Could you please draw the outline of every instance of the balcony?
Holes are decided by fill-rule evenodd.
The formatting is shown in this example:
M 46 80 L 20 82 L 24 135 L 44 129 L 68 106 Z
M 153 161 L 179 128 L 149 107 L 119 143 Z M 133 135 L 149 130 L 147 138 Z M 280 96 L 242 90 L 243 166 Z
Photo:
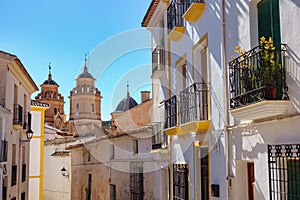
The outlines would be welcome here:
M 207 84 L 203 83 L 194 83 L 186 89 L 181 92 L 180 93 L 179 113 L 180 119 L 181 129 L 185 132 L 200 132 L 208 130 L 209 126 L 210 126 L 210 122 L 208 119 L 208 89 Z
M 157 149 L 166 149 L 168 144 L 168 140 L 167 135 L 164 134 L 163 131 L 162 123 L 158 122 L 152 125 L 152 150 Z
M 7 162 L 7 154 L 8 142 L 6 141 L 0 141 L 0 162 Z
M 259 46 L 254 48 L 237 58 L 229 62 L 230 101 L 231 114 L 232 114 L 234 118 L 241 120 L 254 120 L 278 116 L 287 114 L 289 105 L 289 97 L 287 93 L 288 89 L 286 85 L 285 72 L 285 61 L 286 45 L 280 45 L 280 49 L 270 50 Z
M 207 131 L 210 125 L 209 115 L 208 108 L 208 89 L 207 84 L 203 83 L 195 83 L 190 86 L 181 92 L 180 93 L 179 98 L 175 96 L 165 101 L 165 113 L 166 117 L 165 130 L 166 135 L 184 135 L 191 132 L 195 132 L 199 133 Z
M 178 41 L 183 35 L 185 31 L 183 16 L 186 10 L 186 5 L 185 3 L 178 0 L 173 0 L 170 4 L 167 10 L 167 24 L 169 32 L 168 39 L 172 41 Z
M 158 46 L 153 50 L 152 55 L 152 78 L 160 78 L 164 75 L 165 69 L 165 50 L 160 46 Z
M 22 127 L 23 117 L 23 110 L 22 106 L 18 105 L 19 104 L 14 104 L 13 120 L 13 127 L 14 129 L 18 129 Z
M 183 16 L 183 18 L 187 21 L 192 22 L 196 22 L 203 13 L 204 13 L 205 9 L 205 4 L 204 0 L 185 0 L 186 5 L 187 9 Z

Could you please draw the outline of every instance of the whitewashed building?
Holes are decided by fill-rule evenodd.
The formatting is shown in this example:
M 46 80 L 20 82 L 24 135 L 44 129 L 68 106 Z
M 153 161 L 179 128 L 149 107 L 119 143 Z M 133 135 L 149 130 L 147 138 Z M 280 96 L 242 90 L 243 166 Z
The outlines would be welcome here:
M 229 173 L 232 185 L 232 199 L 296 199 L 300 198 L 299 160 L 300 138 L 299 97 L 300 41 L 298 20 L 300 16 L 300 2 L 292 0 L 264 0 L 256 1 L 240 1 L 228 2 L 226 16 L 227 56 L 234 56 L 234 60 L 229 63 L 228 77 L 229 81 L 229 88 L 230 112 L 232 116 L 229 138 L 230 169 Z M 234 50 L 237 45 L 246 50 L 241 56 L 234 54 Z M 274 48 L 270 48 L 270 43 L 259 43 L 264 36 L 267 41 L 272 37 Z
M 4 151 L 4 156 L 7 147 L 7 159 L 3 159 L 8 162 L 5 165 L 5 174 L 0 181 L 3 182 L 2 187 L 2 199 L 19 199 L 24 200 L 28 199 L 28 187 L 29 181 L 28 177 L 29 167 L 29 152 L 30 144 L 27 136 L 32 136 L 31 123 L 31 114 L 30 110 L 31 102 L 30 98 L 31 94 L 38 90 L 36 85 L 18 57 L 6 52 L 0 51 L 0 104 L 5 110 L 9 110 L 12 114 L 7 116 L 5 121 L 3 117 L 1 127 L 4 134 L 1 139 L 7 146 Z
M 153 0 L 142 22 L 142 26 L 147 28 L 152 33 L 152 40 L 153 74 L 152 72 L 154 113 L 153 123 L 158 122 L 162 124 L 164 133 L 169 137 L 170 179 L 169 199 L 227 199 L 226 184 L 226 134 L 224 130 L 226 122 L 226 105 L 224 89 L 223 69 L 227 64 L 223 61 L 222 44 L 222 5 L 220 1 L 193 1 L 183 0 L 163 1 Z
M 250 1 L 236 0 L 230 1 L 202 0 L 182 1 L 152 0 L 142 23 L 152 34 L 153 64 L 153 84 L 154 122 L 164 122 L 164 133 L 169 136 L 170 162 L 170 198 L 199 199 L 280 199 L 299 198 L 299 133 L 299 93 L 299 38 L 297 20 L 299 16 L 300 2 L 293 0 L 254 0 Z

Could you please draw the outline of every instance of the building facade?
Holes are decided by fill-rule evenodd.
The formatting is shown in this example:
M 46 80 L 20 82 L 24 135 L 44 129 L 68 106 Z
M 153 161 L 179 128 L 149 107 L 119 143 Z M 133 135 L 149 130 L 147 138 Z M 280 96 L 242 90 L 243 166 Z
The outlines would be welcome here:
M 209 199 L 218 198 L 227 199 L 226 184 L 226 135 L 224 130 L 225 124 L 226 103 L 224 99 L 222 49 L 222 13 L 220 1 L 189 1 L 185 0 L 161 1 L 153 0 L 150 5 L 141 25 L 150 31 L 152 36 L 152 56 L 153 62 L 152 71 L 153 93 L 153 123 L 158 123 L 169 139 L 169 168 L 170 174 L 169 199 Z
M 274 0 L 249 1 L 248 2 L 236 1 L 233 7 L 227 6 L 228 12 L 226 19 L 228 26 L 225 34 L 231 38 L 227 40 L 227 56 L 234 56 L 233 60 L 228 59 L 229 98 L 230 112 L 232 116 L 231 125 L 229 130 L 230 168 L 229 173 L 232 185 L 232 199 L 246 198 L 251 199 L 296 199 L 300 198 L 299 188 L 300 184 L 299 173 L 299 160 L 298 149 L 300 143 L 299 128 L 299 78 L 298 74 L 300 50 L 299 45 L 300 38 L 298 33 L 300 27 L 296 25 L 299 17 L 300 2 L 291 0 L 284 1 Z M 243 51 L 234 54 L 236 45 Z
M 299 138 L 297 133 L 299 120 L 298 91 L 299 44 L 298 26 L 294 29 L 299 13 L 300 5 L 297 1 L 259 0 L 246 2 L 241 0 L 229 1 L 216 1 L 212 0 L 202 1 L 166 1 L 152 0 L 142 23 L 152 34 L 153 84 L 154 122 L 162 123 L 164 133 L 169 137 L 170 163 L 170 198 L 196 199 L 271 199 L 298 198 L 299 181 L 298 176 L 298 154 Z
M 28 191 L 29 153 L 29 143 L 27 139 L 27 133 L 32 133 L 31 126 L 31 115 L 30 110 L 31 102 L 30 97 L 32 93 L 38 90 L 36 85 L 19 59 L 14 55 L 1 51 L 0 52 L 0 104 L 6 109 L 10 110 L 12 114 L 7 116 L 4 127 L 2 122 L 2 132 L 5 127 L 3 140 L 7 142 L 7 157 L 6 172 L 1 182 L 3 182 L 2 193 L 2 199 L 20 199 L 24 200 L 28 199 Z
M 35 102 L 37 101 L 31 101 L 31 111 L 33 124 L 32 122 L 32 128 L 34 135 L 31 140 L 30 143 L 29 167 L 29 192 L 28 199 L 33 200 L 38 200 L 43 199 L 44 175 L 45 175 L 44 164 L 45 159 L 44 154 L 45 156 L 44 145 L 44 139 L 45 111 L 49 108 L 49 104 L 45 103 Z
M 163 189 L 163 185 L 167 185 L 168 175 L 167 167 L 164 171 L 164 165 L 168 165 L 167 161 L 163 162 L 156 157 L 151 154 L 152 146 L 151 112 L 152 106 L 152 101 L 149 97 L 149 92 L 142 92 L 142 104 L 137 104 L 135 100 L 128 94 L 126 98 L 121 101 L 117 107 L 116 111 L 112 113 L 114 124 L 113 126 L 102 126 L 98 133 L 93 133 L 94 137 L 90 135 L 89 137 L 81 137 L 81 143 L 67 148 L 71 150 L 72 180 L 71 198 L 76 199 L 167 199 L 168 188 Z

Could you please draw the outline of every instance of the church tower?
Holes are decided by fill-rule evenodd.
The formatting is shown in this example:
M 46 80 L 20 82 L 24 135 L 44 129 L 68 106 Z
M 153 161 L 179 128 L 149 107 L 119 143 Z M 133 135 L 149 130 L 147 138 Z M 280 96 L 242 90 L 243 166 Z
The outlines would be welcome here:
M 65 121 L 66 119 L 64 111 L 64 98 L 58 91 L 59 85 L 52 79 L 51 68 L 50 63 L 49 66 L 49 70 L 48 79 L 43 82 L 43 84 L 39 87 L 41 87 L 41 91 L 35 98 L 36 102 L 47 103 L 51 106 L 50 107 L 49 109 L 45 111 L 45 123 L 46 123 L 56 128 L 60 129 L 64 128 Z
M 84 70 L 76 79 L 76 87 L 72 89 L 69 96 L 70 102 L 70 108 L 69 127 L 69 131 L 76 135 L 83 135 L 87 134 L 79 133 L 81 132 L 77 126 L 84 125 L 84 126 L 93 124 L 101 128 L 101 94 L 99 90 L 94 86 L 95 78 L 88 72 L 88 68 L 86 65 L 86 58 L 85 63 Z

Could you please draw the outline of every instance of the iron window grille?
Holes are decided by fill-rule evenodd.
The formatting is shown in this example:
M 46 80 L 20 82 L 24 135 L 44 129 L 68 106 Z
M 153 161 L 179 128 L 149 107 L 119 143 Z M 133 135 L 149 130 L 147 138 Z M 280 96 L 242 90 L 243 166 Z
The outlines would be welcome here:
M 268 145 L 268 158 L 269 180 L 270 200 L 293 199 L 300 199 L 300 144 L 280 144 L 276 145 Z
M 13 124 L 20 125 L 22 125 L 23 119 L 23 107 L 17 104 L 14 104 L 13 120 Z
M 167 148 L 168 139 L 166 134 L 164 134 L 162 127 L 162 123 L 158 122 L 152 125 L 152 149 L 156 149 Z
M 180 93 L 179 110 L 180 120 L 180 124 L 182 124 L 195 121 L 206 120 L 208 119 L 208 89 L 207 84 L 203 83 L 195 83 L 190 86 L 181 92 Z
M 160 46 L 158 46 L 153 50 L 152 55 L 152 73 L 155 73 L 157 71 L 164 71 L 165 69 L 165 50 Z
M 187 164 L 173 164 L 173 199 L 176 200 L 185 200 L 189 199 L 188 190 L 188 183 L 189 169 L 189 165 Z
M 143 163 L 141 162 L 131 162 L 130 165 L 130 192 L 131 200 L 143 200 L 144 198 L 144 186 L 143 167 Z
M 272 50 L 268 49 L 264 49 L 263 47 L 259 46 L 256 47 L 235 59 L 229 62 L 229 71 L 230 93 L 230 105 L 231 109 L 242 107 L 250 104 L 264 100 L 279 100 L 283 99 L 287 100 L 289 98 L 287 92 L 288 89 L 286 84 L 285 73 L 285 61 L 286 45 L 280 45 L 281 49 Z

